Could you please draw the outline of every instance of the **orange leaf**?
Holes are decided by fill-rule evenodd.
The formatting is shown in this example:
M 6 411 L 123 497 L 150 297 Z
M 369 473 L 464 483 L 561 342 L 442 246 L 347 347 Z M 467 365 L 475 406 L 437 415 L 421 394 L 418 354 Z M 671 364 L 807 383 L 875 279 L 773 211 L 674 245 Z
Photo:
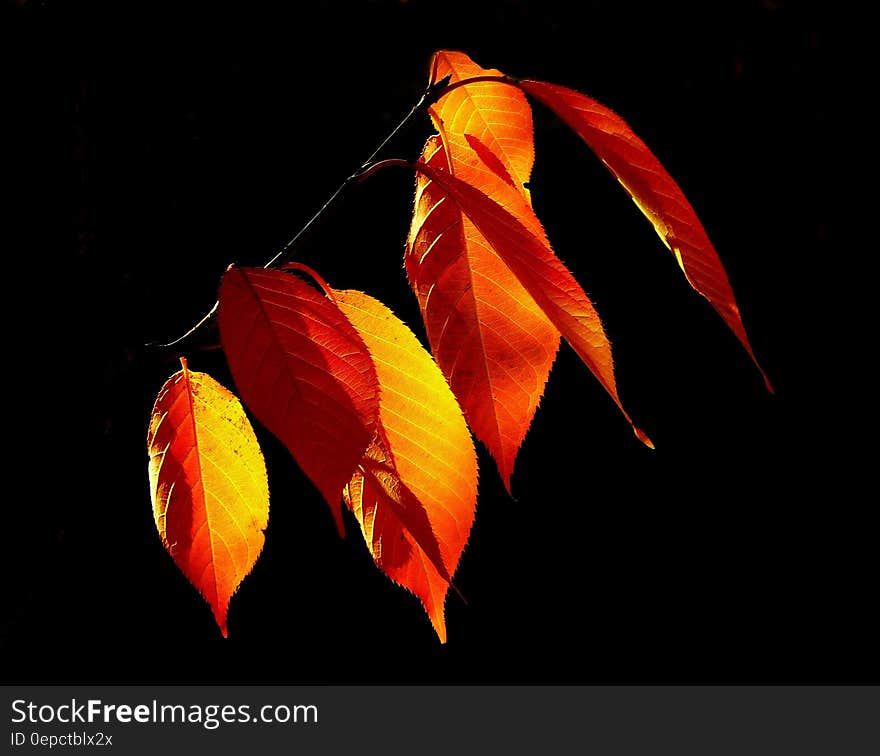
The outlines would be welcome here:
M 152 411 L 148 435 L 150 488 L 155 521 L 163 543 L 178 566 L 209 603 L 223 635 L 227 635 L 226 619 L 230 598 L 256 561 L 262 549 L 269 508 L 269 493 L 264 461 L 254 432 L 237 398 L 207 374 L 189 371 L 185 360 L 181 360 L 182 370 L 174 374 L 160 390 Z
M 652 224 L 663 242 L 674 254 L 689 283 L 711 303 L 743 345 L 763 376 L 768 390 L 773 391 L 770 382 L 753 353 L 725 270 L 697 215 L 680 188 L 645 144 L 617 114 L 589 97 L 568 88 L 538 81 L 521 81 L 520 87 L 547 106 L 580 136 L 618 180 Z
M 378 432 L 347 488 L 344 498 L 360 523 L 367 544 L 379 568 L 393 580 L 411 591 L 421 600 L 440 639 L 446 641 L 444 603 L 450 576 L 454 573 L 469 534 L 475 513 L 477 482 L 477 463 L 473 444 L 461 411 L 441 372 L 410 330 L 383 304 L 359 291 L 336 291 L 333 297 L 368 347 L 373 358 L 381 390 Z
M 486 177 L 500 178 L 514 187 L 528 199 L 528 191 L 524 185 L 529 181 L 534 158 L 533 126 L 530 106 L 525 96 L 515 87 L 499 82 L 478 82 L 457 88 L 441 98 L 429 111 L 453 163 L 467 165 Z M 449 75 L 451 84 L 479 76 L 502 75 L 500 71 L 481 68 L 462 52 L 442 50 L 434 54 L 431 63 L 431 85 Z
M 247 268 L 229 268 L 220 287 L 218 322 L 222 344 L 232 373 L 243 400 L 261 423 L 281 440 L 325 498 L 342 533 L 341 495 L 374 434 L 378 409 L 378 386 L 372 360 L 361 338 L 332 301 L 295 276 L 278 271 Z
M 584 291 L 545 241 L 537 237 L 518 219 L 519 212 L 512 213 L 469 184 L 441 169 L 421 163 L 416 168 L 438 185 L 440 189 L 452 198 L 523 285 L 550 320 L 558 329 L 605 388 L 631 424 L 631 420 L 621 405 L 617 391 L 610 345 L 598 316 Z M 649 438 L 633 424 L 634 433 L 648 446 L 652 446 Z M 512 192 L 506 199 L 512 201 L 514 196 Z
M 517 453 L 536 410 L 558 347 L 559 333 L 469 219 L 425 176 L 417 176 L 415 211 L 407 245 L 406 264 L 409 280 L 418 297 L 431 349 L 461 405 L 472 431 L 489 448 L 508 491 Z M 527 188 L 534 157 L 531 109 L 522 91 L 500 82 L 479 82 L 461 86 L 442 96 L 429 112 L 440 136 L 430 138 L 423 152 L 424 162 L 447 170 L 473 185 L 516 214 L 520 221 L 548 245 L 542 226 L 532 210 Z M 501 75 L 499 71 L 483 69 L 461 52 L 441 51 L 434 55 L 431 67 L 431 84 L 448 77 L 451 84 L 479 76 Z
M 508 491 L 517 453 L 540 401 L 559 343 L 559 334 L 520 282 L 469 219 L 463 216 L 457 204 L 425 175 L 417 174 L 415 207 L 405 255 L 406 271 L 418 299 L 432 352 L 462 408 L 472 431 L 489 448 Z M 525 200 L 511 186 L 459 162 L 457 174 L 492 185 L 494 196 L 518 201 L 519 210 L 525 210 L 543 239 L 543 230 Z M 447 153 L 438 136 L 429 139 L 422 156 L 425 163 L 441 168 L 447 166 Z

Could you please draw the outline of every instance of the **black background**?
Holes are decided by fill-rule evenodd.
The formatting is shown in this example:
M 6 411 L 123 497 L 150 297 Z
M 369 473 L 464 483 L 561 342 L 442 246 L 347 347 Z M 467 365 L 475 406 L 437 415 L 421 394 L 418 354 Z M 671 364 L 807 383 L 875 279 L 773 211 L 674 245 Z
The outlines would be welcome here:
M 376 2 L 353 3 L 150 3 L 20 2 L 5 6 L 4 41 L 14 230 L 4 267 L 9 307 L 7 416 L 13 430 L 5 496 L 2 676 L 10 682 L 368 683 L 397 682 L 860 682 L 877 679 L 873 520 L 855 482 L 863 451 L 851 428 L 854 399 L 834 392 L 840 356 L 832 328 L 834 286 L 825 275 L 836 232 L 827 214 L 829 93 L 827 15 L 820 6 L 777 0 L 706 3 L 560 2 Z M 150 406 L 178 357 L 142 346 L 177 336 L 210 306 L 226 265 L 265 263 L 370 152 L 419 97 L 432 50 L 461 48 L 483 66 L 575 87 L 617 110 L 654 150 L 691 199 L 728 269 L 752 343 L 778 392 L 771 398 L 741 347 L 704 300 L 693 292 L 647 222 L 589 151 L 545 110 L 535 106 L 537 161 L 532 182 L 534 202 L 557 252 L 591 294 L 613 342 L 622 402 L 658 445 L 654 453 L 641 447 L 602 390 L 567 347 L 562 350 L 517 464 L 511 501 L 482 447 L 479 513 L 455 581 L 468 601 L 448 600 L 449 643 L 440 646 L 418 602 L 375 570 L 351 518 L 348 539 L 339 540 L 326 506 L 275 439 L 258 427 L 269 470 L 272 504 L 265 551 L 230 606 L 230 639 L 222 640 L 208 609 L 165 553 L 153 525 L 147 484 L 145 438 Z M 418 311 L 402 270 L 402 249 L 412 205 L 412 177 L 399 170 L 381 173 L 350 192 L 297 247 L 296 258 L 315 267 L 335 288 L 361 288 L 386 302 L 423 337 Z M 210 333 L 186 351 L 191 365 L 233 386 L 220 352 L 196 348 L 212 342 Z M 385 153 L 414 158 L 429 129 L 423 118 Z

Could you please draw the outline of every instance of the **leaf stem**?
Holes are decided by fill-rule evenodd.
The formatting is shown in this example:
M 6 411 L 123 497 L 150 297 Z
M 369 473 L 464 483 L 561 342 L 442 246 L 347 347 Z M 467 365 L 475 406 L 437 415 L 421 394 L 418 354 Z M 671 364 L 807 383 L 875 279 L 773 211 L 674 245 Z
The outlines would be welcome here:
M 309 276 L 322 290 L 327 297 L 335 304 L 337 303 L 332 290 L 322 276 L 309 266 L 298 262 L 289 262 L 281 265 L 281 270 L 297 270 Z
M 373 163 L 363 168 L 357 176 L 358 183 L 365 181 L 378 171 L 390 167 L 396 167 L 413 168 L 412 162 L 397 158 L 392 158 Z
M 461 80 L 447 84 L 439 88 L 433 98 L 428 104 L 432 105 L 455 90 L 463 86 L 485 82 L 501 83 L 520 88 L 518 80 L 507 75 L 501 74 L 499 75 L 483 75 Z

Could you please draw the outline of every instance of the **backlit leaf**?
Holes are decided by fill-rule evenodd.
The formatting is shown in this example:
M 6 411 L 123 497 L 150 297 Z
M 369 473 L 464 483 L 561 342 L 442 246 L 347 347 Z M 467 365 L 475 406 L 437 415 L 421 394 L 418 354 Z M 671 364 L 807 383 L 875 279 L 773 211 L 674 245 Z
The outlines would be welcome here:
M 471 221 L 437 184 L 425 175 L 417 173 L 415 206 L 405 257 L 407 275 L 418 299 L 432 352 L 462 408 L 473 432 L 488 448 L 508 489 L 516 455 L 535 413 L 558 348 L 559 334 L 526 290 Z M 439 137 L 434 136 L 427 142 L 422 159 L 429 165 L 444 168 L 448 156 Z M 494 177 L 487 177 L 497 196 L 509 196 L 534 219 L 527 202 L 514 188 Z M 457 164 L 458 174 L 487 184 L 487 178 L 466 164 Z M 537 232 L 545 239 L 536 218 Z
M 264 461 L 254 432 L 237 398 L 207 374 L 189 371 L 182 359 L 182 369 L 171 377 L 160 390 L 152 411 L 148 434 L 150 489 L 155 521 L 163 543 L 178 566 L 209 603 L 222 634 L 227 635 L 227 612 L 231 596 L 252 568 L 262 550 L 269 509 L 269 493 Z
M 425 176 L 417 175 L 415 208 L 405 258 L 408 277 L 419 301 L 431 349 L 464 412 L 471 429 L 490 451 L 508 491 L 518 451 L 535 413 L 558 348 L 559 333 L 469 219 Z M 484 81 L 461 86 L 444 95 L 428 110 L 440 135 L 429 139 L 422 154 L 424 162 L 450 171 L 517 213 L 520 221 L 546 243 L 545 231 L 532 210 L 527 187 L 534 158 L 531 109 L 522 91 L 501 82 Z M 450 84 L 501 72 L 481 68 L 462 52 L 440 51 L 431 60 L 431 84 L 448 77 Z M 513 206 L 505 199 L 513 193 Z
M 628 421 L 632 422 L 622 406 L 617 392 L 611 349 L 600 320 L 589 299 L 572 275 L 544 241 L 536 236 L 517 219 L 518 213 L 512 213 L 469 184 L 441 169 L 420 163 L 416 169 L 433 181 L 455 201 L 523 285 L 550 320 L 562 334 L 612 397 Z M 634 432 L 646 445 L 653 446 L 647 436 L 633 425 Z M 513 201 L 513 193 L 506 199 Z
M 409 329 L 388 308 L 368 295 L 354 291 L 335 291 L 333 297 L 367 345 L 374 361 L 381 390 L 378 431 L 346 490 L 345 499 L 360 523 L 364 537 L 377 565 L 386 575 L 415 594 L 421 600 L 441 641 L 446 639 L 444 603 L 451 575 L 455 572 L 474 518 L 477 486 L 477 464 L 473 443 L 459 406 L 437 366 Z
M 696 213 L 680 188 L 645 144 L 616 113 L 583 94 L 561 86 L 537 81 L 521 81 L 520 87 L 547 106 L 580 136 L 618 180 L 652 224 L 663 242 L 673 253 L 690 284 L 712 304 L 745 348 L 762 374 L 768 389 L 772 392 L 771 384 L 758 363 L 748 339 L 726 272 Z
M 378 408 L 378 387 L 372 361 L 362 339 L 332 301 L 294 275 L 272 270 L 232 267 L 225 273 L 220 289 L 218 319 L 221 340 L 234 380 L 245 403 L 262 424 L 280 439 L 325 498 L 342 533 L 341 495 L 375 433 Z
M 500 178 L 528 198 L 528 190 L 525 186 L 530 178 L 534 157 L 533 123 L 530 105 L 522 92 L 515 87 L 499 82 L 484 81 L 458 87 L 442 97 L 428 111 L 442 138 L 450 159 L 456 164 L 468 165 L 480 173 Z M 502 75 L 499 70 L 482 68 L 462 52 L 443 50 L 434 54 L 430 68 L 432 85 L 449 75 L 449 84 L 481 76 Z

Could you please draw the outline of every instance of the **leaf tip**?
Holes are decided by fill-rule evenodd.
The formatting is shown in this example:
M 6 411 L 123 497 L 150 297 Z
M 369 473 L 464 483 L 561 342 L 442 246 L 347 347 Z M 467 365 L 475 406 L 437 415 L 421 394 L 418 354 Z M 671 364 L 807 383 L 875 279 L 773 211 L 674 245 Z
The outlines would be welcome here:
M 636 436 L 644 445 L 650 449 L 654 450 L 655 446 L 649 436 L 640 429 L 637 426 L 633 425 L 633 431 Z
M 346 533 L 341 504 L 337 502 L 336 506 L 330 506 L 334 521 L 340 538 L 344 540 Z
M 441 644 L 445 645 L 447 642 L 447 633 L 445 619 L 443 616 L 437 617 L 430 617 L 431 623 L 436 633 Z
M 499 470 L 501 473 L 502 482 L 507 493 L 509 497 L 514 498 L 512 493 L 511 482 L 511 474 L 508 472 L 502 472 Z
M 224 639 L 228 638 L 228 628 L 227 624 L 228 610 L 228 601 L 225 606 L 211 606 L 214 617 L 221 634 Z

